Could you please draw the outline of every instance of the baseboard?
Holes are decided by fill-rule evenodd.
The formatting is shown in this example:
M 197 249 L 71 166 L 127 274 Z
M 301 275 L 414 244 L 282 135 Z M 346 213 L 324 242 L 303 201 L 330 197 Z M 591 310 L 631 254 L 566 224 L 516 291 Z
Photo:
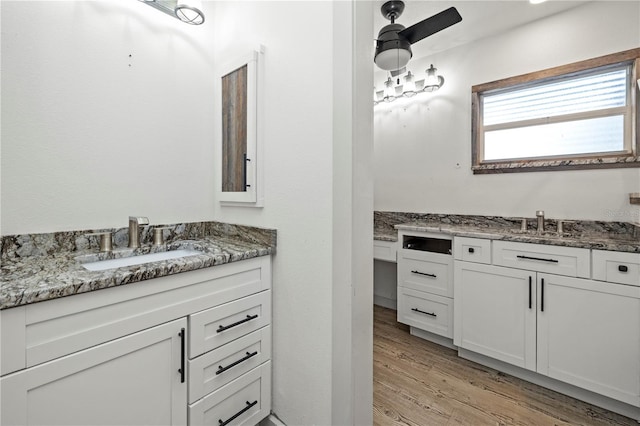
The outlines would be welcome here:
M 532 371 L 528 370 L 470 351 L 458 347 L 458 356 L 477 363 L 511 375 L 535 384 L 574 398 L 633 419 L 640 422 L 640 407 L 636 407 L 607 397 L 548 377 Z
M 457 346 L 454 345 L 452 339 L 448 338 L 425 331 L 414 327 L 410 327 L 410 334 L 432 342 L 451 349 L 457 349 Z
M 395 310 L 397 310 L 397 300 L 387 298 L 382 296 L 376 295 L 374 293 L 374 304 L 380 306 L 390 309 Z
M 272 413 L 272 414 L 267 417 L 260 422 L 258 426 L 286 426 L 285 424 Z

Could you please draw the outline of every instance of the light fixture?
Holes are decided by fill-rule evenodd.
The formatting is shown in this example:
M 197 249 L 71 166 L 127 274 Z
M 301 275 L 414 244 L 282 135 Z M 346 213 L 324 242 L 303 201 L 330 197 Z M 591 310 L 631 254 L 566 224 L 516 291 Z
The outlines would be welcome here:
M 385 83 L 384 95 L 383 100 L 385 102 L 391 102 L 395 100 L 396 99 L 395 92 L 396 94 L 396 89 L 390 76 L 387 80 Z
M 202 4 L 201 0 L 139 0 L 150 6 L 184 22 L 193 25 L 199 25 L 204 23 L 205 18 L 202 9 Z
M 438 90 L 444 83 L 444 78 L 441 76 L 436 74 L 437 69 L 431 64 L 430 69 L 426 70 L 427 74 L 424 84 L 424 91 L 428 92 L 432 92 Z
M 436 74 L 437 69 L 432 66 L 425 71 L 426 75 L 424 79 L 416 80 L 416 76 L 410 71 L 407 71 L 405 76 L 401 80 L 399 74 L 391 72 L 392 76 L 397 77 L 396 83 L 390 75 L 384 83 L 384 90 L 378 91 L 374 86 L 374 105 L 384 102 L 389 103 L 394 101 L 400 97 L 405 97 L 409 98 L 425 92 L 433 92 L 439 89 L 444 83 L 444 78 L 440 75 Z
M 401 1 L 386 1 L 381 8 L 381 13 L 392 22 L 384 27 L 379 31 L 376 46 L 374 60 L 375 64 L 380 68 L 386 71 L 398 70 L 404 67 L 412 57 L 411 44 L 406 38 L 399 36 L 399 32 L 405 29 L 404 25 L 396 24 L 395 21 L 402 13 L 404 9 L 404 3 Z
M 539 4 L 544 2 L 547 0 L 529 0 L 530 4 Z
M 416 90 L 414 78 L 413 74 L 409 70 L 404 78 L 403 91 L 403 95 L 406 97 L 412 97 L 416 95 Z

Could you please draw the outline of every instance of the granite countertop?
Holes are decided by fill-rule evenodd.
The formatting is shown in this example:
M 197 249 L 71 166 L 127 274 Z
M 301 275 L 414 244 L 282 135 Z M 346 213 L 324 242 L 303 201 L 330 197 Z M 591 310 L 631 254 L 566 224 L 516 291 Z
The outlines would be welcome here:
M 183 223 L 168 231 L 170 237 L 168 243 L 158 246 L 152 246 L 144 230 L 140 248 L 135 250 L 124 247 L 115 247 L 111 253 L 97 253 L 95 237 L 90 237 L 89 247 L 77 249 L 86 233 L 81 232 L 62 233 L 70 235 L 50 234 L 28 235 L 3 237 L 2 257 L 0 267 L 0 310 L 19 306 L 141 281 L 214 266 L 275 253 L 275 231 L 257 228 L 226 226 L 233 232 L 190 232 L 195 228 L 211 230 L 210 222 L 201 227 L 186 226 L 186 231 Z M 200 251 L 197 255 L 99 271 L 87 271 L 81 264 L 95 261 L 179 249 L 190 249 Z M 73 250 L 66 246 L 72 240 Z
M 523 218 L 510 218 L 402 213 L 388 212 L 375 212 L 374 221 L 374 239 L 385 241 L 397 241 L 397 230 L 441 233 L 456 236 L 562 246 L 624 252 L 640 253 L 640 233 L 637 226 L 625 223 L 609 222 L 566 221 L 570 227 L 569 231 L 562 234 L 548 231 L 539 236 L 530 226 L 526 231 L 520 231 L 520 222 Z M 545 223 L 546 229 L 556 229 L 557 223 Z M 531 218 L 528 223 L 534 223 L 535 219 Z

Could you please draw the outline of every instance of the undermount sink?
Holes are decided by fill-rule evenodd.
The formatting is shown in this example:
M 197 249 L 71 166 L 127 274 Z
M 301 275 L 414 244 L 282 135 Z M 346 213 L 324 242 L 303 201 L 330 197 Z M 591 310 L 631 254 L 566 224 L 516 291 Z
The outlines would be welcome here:
M 175 259 L 201 254 L 203 252 L 191 249 L 181 249 L 179 250 L 174 250 L 127 257 L 90 262 L 82 264 L 84 268 L 90 271 L 102 271 L 117 268 L 142 264 L 152 262 Z

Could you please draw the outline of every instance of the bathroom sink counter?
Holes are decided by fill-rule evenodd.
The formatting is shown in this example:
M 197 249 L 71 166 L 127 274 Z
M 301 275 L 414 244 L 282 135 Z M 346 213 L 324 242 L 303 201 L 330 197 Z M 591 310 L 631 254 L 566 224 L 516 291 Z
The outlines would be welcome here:
M 436 232 L 455 236 L 519 242 L 593 249 L 626 252 L 640 253 L 640 239 L 635 238 L 631 235 L 605 234 L 574 234 L 568 233 L 562 236 L 552 232 L 546 232 L 542 235 L 536 235 L 533 231 L 521 232 L 517 230 L 496 228 L 476 228 L 468 226 L 440 225 L 429 223 L 413 222 L 394 226 L 397 230 L 429 232 Z
M 523 218 L 517 218 L 431 214 L 404 213 L 392 212 L 374 212 L 374 239 L 386 240 L 388 235 L 395 233 L 399 230 L 441 233 L 456 236 L 552 245 L 623 252 L 640 253 L 640 226 L 629 223 L 617 222 L 568 221 L 567 232 L 561 236 L 551 231 L 547 231 L 538 236 L 531 227 L 525 232 L 520 231 L 520 222 Z M 549 220 L 545 222 L 546 229 L 556 230 L 557 225 L 556 221 Z M 535 218 L 528 218 L 529 227 L 535 222 Z
M 205 223 L 173 225 L 169 232 L 166 245 L 152 246 L 148 240 L 150 229 L 143 229 L 142 248 L 134 249 L 119 247 L 116 229 L 116 245 L 112 253 L 97 253 L 97 240 L 93 237 L 86 237 L 87 232 L 69 232 L 65 233 L 9 236 L 2 237 L 2 257 L 0 265 L 0 310 L 37 302 L 123 285 L 261 256 L 274 254 L 276 246 L 276 230 L 207 222 Z M 197 255 L 93 272 L 85 269 L 81 264 L 93 261 L 177 249 L 194 249 L 201 252 Z

